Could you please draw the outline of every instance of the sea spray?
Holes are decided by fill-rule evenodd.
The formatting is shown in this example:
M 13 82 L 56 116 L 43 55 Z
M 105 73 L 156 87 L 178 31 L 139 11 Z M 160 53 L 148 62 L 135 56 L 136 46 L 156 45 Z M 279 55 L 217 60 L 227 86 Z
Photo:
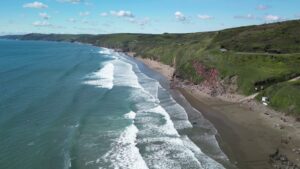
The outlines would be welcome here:
M 136 115 L 136 113 L 132 111 L 131 111 L 123 116 L 127 119 L 133 119 L 131 120 L 135 119 Z

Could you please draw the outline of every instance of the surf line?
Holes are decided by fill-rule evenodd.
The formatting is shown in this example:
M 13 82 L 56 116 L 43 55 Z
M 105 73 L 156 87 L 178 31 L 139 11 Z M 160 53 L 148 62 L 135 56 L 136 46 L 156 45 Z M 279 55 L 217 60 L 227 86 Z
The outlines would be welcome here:
M 103 156 L 101 158 L 104 162 L 105 163 L 110 163 L 110 167 L 114 168 L 131 169 L 148 169 L 148 167 L 146 163 L 142 157 L 136 145 L 137 134 L 139 130 L 138 129 L 134 124 L 134 120 L 136 116 L 136 112 L 131 111 L 130 112 L 124 115 L 124 118 L 131 120 L 132 120 L 132 124 L 131 124 L 125 128 L 125 129 L 121 134 L 119 138 L 113 143 L 112 142 L 112 147 L 110 151 L 109 151 Z M 97 162 L 100 162 L 100 159 L 97 159 Z

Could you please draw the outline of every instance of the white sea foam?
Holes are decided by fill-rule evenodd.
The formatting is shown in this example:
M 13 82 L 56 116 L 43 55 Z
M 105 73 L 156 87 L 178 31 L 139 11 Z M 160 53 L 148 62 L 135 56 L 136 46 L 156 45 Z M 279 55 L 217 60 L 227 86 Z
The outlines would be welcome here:
M 200 148 L 193 143 L 187 136 L 182 136 L 182 138 L 184 146 L 191 150 L 199 160 L 204 169 L 223 169 L 225 168 L 219 163 L 214 160 L 202 152 Z
M 72 167 L 72 165 L 70 155 L 68 151 L 65 151 L 64 154 L 64 167 L 62 168 L 67 169 L 68 169 Z
M 136 115 L 136 113 L 132 111 L 131 111 L 123 116 L 126 118 L 129 119 L 135 119 Z
M 133 88 L 132 95 L 129 99 L 135 102 L 134 106 L 137 110 L 137 113 L 131 111 L 123 116 L 125 118 L 133 120 L 133 123 L 125 129 L 115 141 L 111 144 L 111 148 L 105 155 L 98 159 L 96 159 L 96 163 L 102 166 L 110 166 L 104 168 L 123 169 L 146 169 L 148 164 L 151 168 L 164 169 L 188 168 L 203 169 L 214 168 L 219 169 L 224 167 L 206 155 L 192 142 L 186 137 L 181 138 L 177 131 L 174 124 L 178 125 L 180 123 L 181 127 L 177 127 L 177 129 L 186 128 L 192 126 L 188 120 L 185 110 L 172 98 L 165 98 L 164 103 L 168 103 L 166 107 L 161 106 L 158 97 L 159 89 L 163 89 L 157 81 L 145 75 L 135 66 L 120 58 L 111 61 L 106 64 L 103 69 L 108 65 L 112 67 L 100 73 L 102 69 L 98 73 L 94 73 L 90 80 L 98 80 L 89 84 L 101 87 L 105 86 L 110 89 L 114 86 L 124 86 Z M 136 146 L 137 142 L 144 148 L 142 156 Z M 112 51 L 104 50 L 104 54 L 110 55 Z M 176 119 L 174 123 L 169 115 Z M 139 140 L 136 139 L 139 132 Z M 102 81 L 99 86 L 99 79 Z M 110 85 L 107 84 L 108 80 Z M 108 72 L 112 72 L 110 75 Z
M 229 160 L 228 158 L 221 149 L 218 142 L 217 141 L 216 136 L 212 134 L 201 134 L 203 135 L 199 135 L 199 139 L 201 139 L 204 143 L 205 141 L 205 147 L 210 149 L 210 153 L 209 155 L 215 159 L 226 162 L 229 162 Z
M 101 50 L 99 52 L 101 55 L 107 57 L 117 60 L 119 59 L 120 55 L 112 49 L 105 48 L 101 48 Z
M 143 87 L 150 95 L 158 100 L 158 91 L 161 86 L 160 85 L 158 81 L 151 79 L 143 79 L 142 83 L 141 84 Z
M 145 147 L 143 156 L 147 164 L 153 168 L 158 169 L 162 168 L 167 169 L 179 169 L 181 168 L 204 169 L 206 164 L 202 165 L 199 161 L 195 154 L 196 150 L 192 151 L 190 147 L 186 146 L 186 142 L 182 140 L 180 136 L 175 128 L 173 123 L 169 115 L 163 107 L 159 105 L 155 107 L 147 110 L 143 110 L 137 114 L 138 116 L 136 120 L 141 124 L 141 129 L 139 132 L 140 137 L 139 144 Z M 202 153 L 203 157 L 210 159 L 210 158 L 206 156 L 200 151 L 199 154 Z M 161 125 L 161 118 L 165 119 Z M 152 114 L 156 114 L 161 116 L 150 115 Z
M 102 54 L 108 55 L 113 54 L 113 50 L 111 49 L 105 48 L 101 48 L 101 52 L 100 50 L 99 53 Z
M 176 120 L 173 121 L 174 125 L 176 128 L 177 129 L 192 128 L 192 124 L 190 122 L 188 118 L 187 113 L 184 108 L 173 99 L 173 97 L 169 96 L 169 98 L 167 98 L 168 104 L 167 102 L 165 108 L 168 113 L 169 111 L 170 116 Z
M 140 140 L 139 144 L 146 147 L 145 148 L 144 158 L 147 164 L 153 168 L 158 169 L 162 168 L 167 169 L 179 169 L 183 168 L 200 169 L 225 169 L 222 165 L 208 156 L 202 152 L 200 148 L 195 145 L 186 135 L 181 137 L 147 137 Z
M 114 84 L 117 86 L 126 86 L 135 88 L 139 88 L 142 89 L 142 86 L 139 84 L 137 75 L 135 73 L 133 70 L 132 65 L 123 61 L 116 60 L 114 61 L 113 61 L 115 65 L 115 75 Z
M 112 145 L 112 149 L 104 155 L 101 159 L 108 165 L 109 165 L 109 168 L 118 169 L 148 169 L 148 168 L 140 153 L 138 148 L 136 146 L 136 139 L 138 131 L 137 127 L 133 124 L 129 125 L 131 126 L 126 127 L 126 129 L 122 132 L 120 136 Z M 99 162 L 102 160 L 96 160 Z M 102 169 L 101 166 L 100 169 Z
M 162 115 L 163 119 L 165 120 L 165 124 L 158 126 L 152 126 L 154 127 L 158 130 L 165 134 L 176 136 L 180 136 L 179 135 L 176 129 L 175 128 L 173 123 L 171 119 L 170 118 L 169 114 L 166 112 L 164 108 L 159 105 L 159 106 L 156 107 L 145 111 L 147 112 L 156 113 Z
M 111 62 L 113 62 L 115 66 L 115 72 L 114 85 L 117 86 L 123 86 L 130 87 L 138 89 L 139 90 L 132 91 L 132 94 L 131 99 L 136 100 L 137 98 L 141 99 L 147 99 L 147 101 L 154 102 L 159 102 L 159 100 L 157 99 L 157 90 L 154 91 L 156 91 L 153 95 L 140 84 L 139 79 L 136 72 L 133 70 L 133 66 L 131 64 L 121 60 L 115 60 Z M 157 85 L 153 85 L 152 87 L 157 89 Z
M 138 140 L 142 147 L 145 147 L 143 156 L 147 164 L 153 168 L 161 169 L 162 168 L 166 169 L 183 168 L 195 168 L 199 169 L 214 166 L 217 168 L 222 168 L 222 165 L 221 165 L 206 155 L 198 148 L 198 152 L 194 149 L 189 148 L 192 146 L 187 146 L 187 141 L 182 140 L 175 127 L 174 122 L 171 120 L 170 113 L 175 120 L 177 129 L 189 128 L 192 127 L 184 108 L 177 103 L 170 95 L 165 99 L 163 104 L 167 104 L 168 111 L 159 104 L 159 102 L 151 102 L 151 100 L 147 99 L 150 95 L 158 100 L 158 89 L 164 90 L 157 81 L 150 78 L 143 74 L 140 74 L 142 87 L 147 91 L 146 95 L 139 95 L 140 97 L 144 97 L 145 101 L 137 96 L 135 97 L 140 101 L 136 105 L 137 110 L 138 108 L 137 119 L 140 128 L 139 135 L 142 139 Z M 209 160 L 205 163 L 200 163 L 198 157 Z M 197 157 L 196 153 L 203 155 Z M 190 142 L 195 146 L 197 146 Z
M 86 166 L 90 165 L 94 163 L 94 161 L 87 161 L 89 162 L 85 162 L 85 166 Z
M 194 153 L 189 149 L 185 147 L 183 142 L 180 137 L 148 137 L 142 139 L 139 144 L 140 144 L 145 147 L 145 151 L 144 158 L 146 162 L 151 168 L 158 169 L 179 169 L 183 168 L 196 169 L 203 169 L 203 167 L 196 157 Z
M 33 141 L 29 143 L 28 142 L 27 146 L 34 146 L 35 144 Z
M 95 72 L 88 76 L 88 80 L 84 82 L 85 84 L 92 85 L 97 87 L 111 89 L 113 88 L 114 72 L 114 65 L 111 63 L 106 63 L 103 68 L 96 72 Z

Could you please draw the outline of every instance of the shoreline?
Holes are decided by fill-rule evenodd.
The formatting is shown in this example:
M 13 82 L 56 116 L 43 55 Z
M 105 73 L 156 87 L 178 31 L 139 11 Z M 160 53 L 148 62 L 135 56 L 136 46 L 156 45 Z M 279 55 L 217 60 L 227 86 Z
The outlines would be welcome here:
M 285 116 L 281 113 L 275 111 L 255 101 L 253 95 L 252 97 L 232 94 L 215 97 L 210 96 L 206 93 L 199 90 L 193 85 L 182 85 L 175 89 L 196 109 L 208 120 L 214 125 L 218 132 L 217 139 L 221 148 L 233 164 L 242 169 L 263 169 L 288 166 L 292 163 L 300 166 L 300 124 L 292 117 Z M 150 68 L 164 76 L 166 79 L 171 80 L 173 74 L 174 68 L 156 61 L 136 57 L 134 58 L 142 62 Z M 270 162 L 270 155 L 274 154 L 279 149 L 279 153 L 276 155 L 272 164 Z M 187 111 L 190 122 L 195 121 L 193 118 L 194 115 Z M 135 54 L 133 53 L 125 53 L 131 57 Z M 282 160 L 283 157 L 288 159 Z

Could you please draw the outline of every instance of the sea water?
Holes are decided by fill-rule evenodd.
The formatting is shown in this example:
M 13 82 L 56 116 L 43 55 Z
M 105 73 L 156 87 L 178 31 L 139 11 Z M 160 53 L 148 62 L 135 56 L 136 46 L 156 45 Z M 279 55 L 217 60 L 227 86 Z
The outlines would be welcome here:
M 89 45 L 58 42 L 28 41 L 0 40 L 0 169 L 7 169 L 147 169 L 220 169 L 225 167 L 208 154 L 204 154 L 186 135 L 179 134 L 179 130 L 193 127 L 188 119 L 185 109 L 175 101 L 168 91 L 158 81 L 147 74 L 141 65 L 124 55 L 105 48 L 99 48 Z M 212 141 L 216 143 L 214 135 Z

